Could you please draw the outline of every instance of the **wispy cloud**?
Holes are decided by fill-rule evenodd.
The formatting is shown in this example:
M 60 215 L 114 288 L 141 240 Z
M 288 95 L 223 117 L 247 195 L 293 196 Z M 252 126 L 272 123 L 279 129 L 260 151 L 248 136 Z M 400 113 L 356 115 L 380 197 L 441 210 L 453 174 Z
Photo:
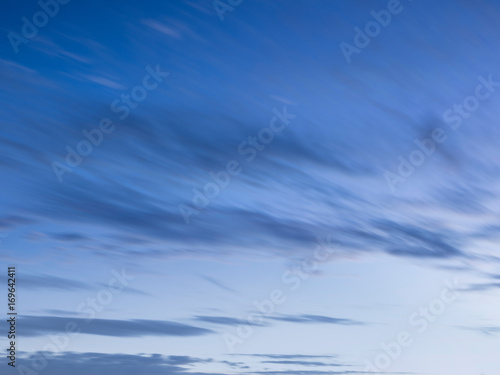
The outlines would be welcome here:
M 263 324 L 247 322 L 246 320 L 222 316 L 195 316 L 195 319 L 201 321 L 214 324 L 234 326 L 242 325 L 261 326 L 265 326 L 268 324 L 262 323 Z
M 469 327 L 461 327 L 464 329 L 479 332 L 485 335 L 495 335 L 500 334 L 500 326 L 495 326 L 491 325 L 493 326 L 489 326 Z
M 310 315 L 305 314 L 301 315 L 291 315 L 273 316 L 269 319 L 294 323 L 317 324 L 325 324 L 348 325 L 365 325 L 366 323 L 361 322 L 349 319 L 328 317 L 329 316 L 314 315 Z
M 260 363 L 275 364 L 295 365 L 304 366 L 313 366 L 317 367 L 336 366 L 346 366 L 342 364 L 332 363 L 313 361 L 308 361 L 286 360 L 275 360 L 273 361 L 269 360 L 267 361 L 263 361 Z
M 149 19 L 143 21 L 145 25 L 150 27 L 155 30 L 159 32 L 175 39 L 182 39 L 182 37 L 180 33 L 172 27 L 171 26 L 161 22 Z
M 237 291 L 236 291 L 223 283 L 220 281 L 208 276 L 204 275 L 200 275 L 200 277 L 212 284 L 226 291 L 237 294 Z
M 337 356 L 333 355 L 315 355 L 293 354 L 232 354 L 230 355 L 241 356 L 245 356 L 258 357 L 276 359 L 316 359 L 323 358 L 330 359 L 337 358 Z
M 85 353 L 64 352 L 56 354 L 48 352 L 39 352 L 37 353 L 23 353 L 23 357 L 28 364 L 33 360 L 40 359 L 41 356 L 45 357 L 48 369 L 52 375 L 65 375 L 69 373 L 76 375 L 134 375 L 146 373 L 152 375 L 163 375 L 168 374 L 172 375 L 183 374 L 192 366 L 201 363 L 211 362 L 211 359 L 205 359 L 186 356 L 166 356 L 159 354 L 149 354 L 135 355 L 129 354 Z M 203 373 L 199 372 L 198 375 L 219 375 L 215 373 Z
M 66 324 L 70 321 L 79 326 L 82 334 L 118 337 L 168 336 L 199 336 L 209 334 L 214 332 L 208 329 L 193 326 L 185 324 L 168 321 L 134 319 L 136 320 L 122 320 L 94 319 L 89 322 L 85 319 L 81 318 L 68 318 L 45 316 L 20 316 L 20 334 L 28 337 L 35 336 L 41 336 L 49 334 L 66 332 Z
M 18 283 L 24 288 L 31 290 L 42 290 L 46 289 L 51 290 L 55 290 L 68 292 L 73 291 L 84 291 L 93 290 L 92 285 L 87 283 L 69 279 L 67 278 L 41 274 L 37 275 L 18 275 Z M 6 280 L 6 278 L 1 274 L 0 280 Z

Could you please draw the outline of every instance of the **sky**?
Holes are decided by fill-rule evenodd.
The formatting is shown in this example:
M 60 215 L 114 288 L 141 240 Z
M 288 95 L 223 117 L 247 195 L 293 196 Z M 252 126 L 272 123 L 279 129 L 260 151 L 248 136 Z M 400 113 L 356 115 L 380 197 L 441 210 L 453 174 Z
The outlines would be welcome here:
M 16 266 L 16 368 L 3 355 L 1 374 L 150 375 L 300 375 L 351 374 L 499 375 L 500 210 L 500 133 L 496 122 L 500 117 L 500 63 L 498 59 L 500 3 L 485 0 L 425 1 L 252 0 L 88 1 L 25 0 L 2 4 L 0 56 L 0 148 L 0 271 L 2 310 L 7 311 L 7 266 Z M 0 347 L 9 352 L 8 315 L 3 314 Z

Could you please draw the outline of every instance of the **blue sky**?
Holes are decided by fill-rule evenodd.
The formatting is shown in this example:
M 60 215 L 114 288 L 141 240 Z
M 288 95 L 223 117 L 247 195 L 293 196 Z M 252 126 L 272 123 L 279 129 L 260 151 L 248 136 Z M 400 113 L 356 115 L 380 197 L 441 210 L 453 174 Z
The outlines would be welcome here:
M 489 1 L 360 1 L 278 0 L 210 1 L 180 0 L 160 2 L 70 1 L 57 8 L 33 37 L 23 34 L 23 18 L 33 23 L 42 8 L 35 0 L 1 4 L 4 39 L 0 46 L 1 112 L 0 279 L 6 284 L 7 265 L 16 265 L 18 277 L 19 365 L 46 374 L 253 374 L 357 374 L 371 371 L 369 363 L 380 373 L 457 374 L 498 374 L 500 259 L 497 254 L 500 186 L 499 141 L 500 64 L 497 58 L 499 5 Z M 0 336 L 1 347 L 7 347 L 7 338 Z M 356 51 L 346 56 L 345 47 Z

